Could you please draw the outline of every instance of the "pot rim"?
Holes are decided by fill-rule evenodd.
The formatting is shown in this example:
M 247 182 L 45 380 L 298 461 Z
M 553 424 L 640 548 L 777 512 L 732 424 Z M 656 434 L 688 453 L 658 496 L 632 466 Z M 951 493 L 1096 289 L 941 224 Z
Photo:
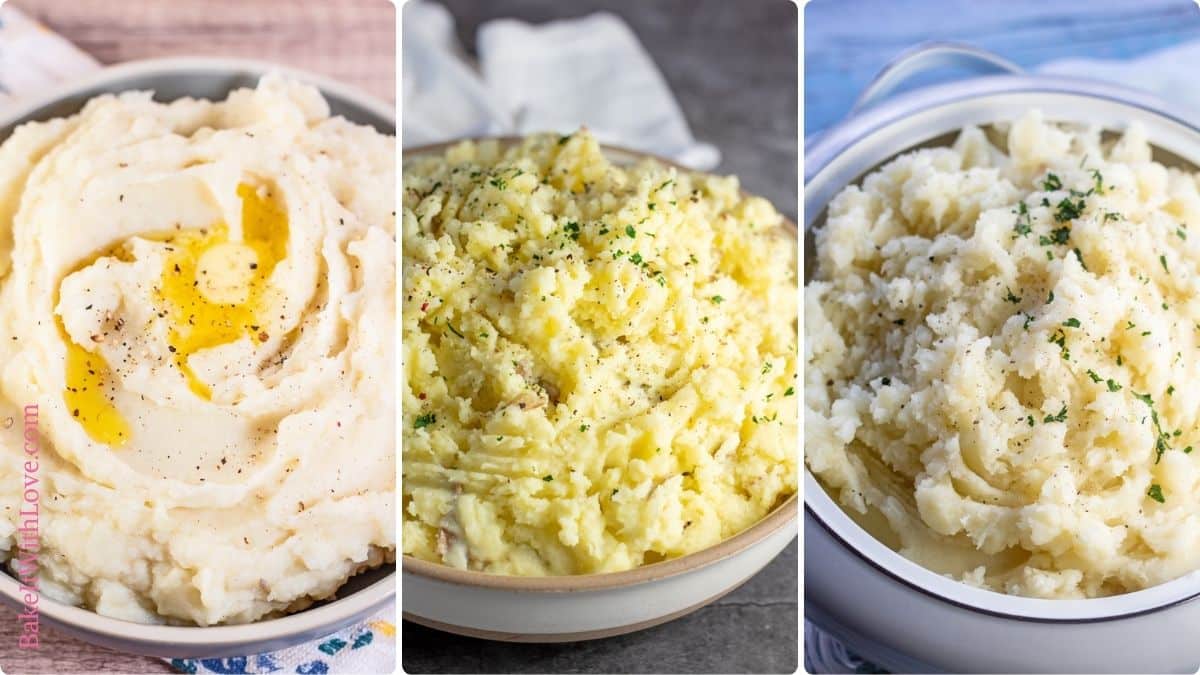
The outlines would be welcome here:
M 1078 600 L 1028 598 L 981 589 L 938 574 L 906 558 L 871 535 L 849 517 L 805 466 L 805 509 L 822 528 L 817 536 L 829 535 L 875 569 L 902 584 L 935 599 L 972 612 L 1019 621 L 1060 624 L 1077 624 L 1120 620 L 1162 611 L 1200 598 L 1200 569 L 1151 587 L 1119 595 Z M 861 111 L 809 140 L 805 160 L 805 229 L 806 235 L 835 193 L 862 177 L 853 178 L 831 189 L 821 184 L 819 194 L 810 195 L 810 187 L 827 179 L 822 173 L 840 157 L 877 132 L 884 131 L 917 114 L 1002 95 L 1021 94 L 1064 94 L 1116 104 L 1179 126 L 1200 143 L 1200 116 L 1181 111 L 1152 95 L 1110 83 L 1069 77 L 1036 75 L 994 75 L 926 87 L 897 96 Z M 887 155 L 889 159 L 907 151 L 924 138 L 918 139 Z M 1171 146 L 1158 146 L 1172 152 Z

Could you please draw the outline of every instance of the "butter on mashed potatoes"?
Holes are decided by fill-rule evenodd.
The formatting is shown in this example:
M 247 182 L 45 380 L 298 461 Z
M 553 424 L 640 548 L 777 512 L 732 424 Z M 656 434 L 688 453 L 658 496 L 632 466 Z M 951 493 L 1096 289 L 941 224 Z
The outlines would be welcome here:
M 816 271 L 805 292 L 805 412 L 807 464 L 848 510 L 904 556 L 971 584 L 1012 594 L 1049 598 L 1090 598 L 1147 588 L 1200 568 L 1200 450 L 1200 233 L 1200 175 L 1156 164 L 1144 130 L 1136 123 L 1112 140 L 1095 127 L 1051 124 L 1032 111 L 990 139 L 980 128 L 965 128 L 952 147 L 919 150 L 897 158 L 832 200 L 826 224 L 816 232 Z
M 268 75 L 255 89 L 236 90 L 223 102 L 187 99 L 161 104 L 147 91 L 97 97 L 74 116 L 21 125 L 0 148 L 0 422 L 0 543 L 14 575 L 36 577 L 44 594 L 112 616 L 142 622 L 240 623 L 299 608 L 332 594 L 354 572 L 395 557 L 395 464 L 394 401 L 395 233 L 394 139 L 330 114 L 316 89 Z
M 403 201 L 403 552 L 423 559 L 490 573 L 536 576 L 617 571 L 701 550 L 750 526 L 797 489 L 797 398 L 794 394 L 798 328 L 796 241 L 768 201 L 740 194 L 737 180 L 682 172 L 650 161 L 626 168 L 608 161 L 589 132 L 566 136 L 537 135 L 505 150 L 497 142 L 461 143 L 438 155 L 406 161 Z

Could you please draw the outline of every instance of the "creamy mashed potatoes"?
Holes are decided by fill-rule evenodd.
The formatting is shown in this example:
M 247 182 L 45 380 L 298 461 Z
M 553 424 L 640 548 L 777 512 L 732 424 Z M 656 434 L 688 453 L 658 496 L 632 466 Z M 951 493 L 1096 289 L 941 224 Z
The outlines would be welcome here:
M 145 92 L 95 98 L 73 117 L 21 125 L 0 148 L 0 422 L 0 541 L 15 573 L 23 578 L 35 564 L 43 592 L 114 617 L 147 622 L 238 623 L 297 608 L 332 594 L 352 573 L 395 556 L 394 411 L 395 224 L 394 139 L 334 117 L 316 89 L 269 76 L 255 89 L 237 90 L 224 102 L 185 100 L 160 105 Z M 35 487 L 37 504 L 30 507 L 27 487 Z
M 1155 163 L 1143 128 L 1133 124 L 1118 140 L 1107 140 L 1098 128 L 1049 124 L 1033 111 L 995 135 L 995 144 L 979 128 L 965 128 L 952 147 L 920 150 L 899 157 L 833 199 L 826 224 L 816 232 L 816 272 L 805 293 L 805 395 L 806 463 L 849 512 L 908 558 L 971 584 L 1018 595 L 1051 598 L 1088 598 L 1142 589 L 1200 568 L 1200 360 L 1200 176 Z
M 796 489 L 797 401 L 795 390 L 798 315 L 795 240 L 768 201 L 740 194 L 736 179 L 685 173 L 650 162 L 623 168 L 604 158 L 593 136 L 583 131 L 567 137 L 537 135 L 506 151 L 494 142 L 458 144 L 439 156 L 413 159 L 405 165 L 402 219 L 404 256 L 403 317 L 403 552 L 459 568 L 514 575 L 556 575 L 616 571 L 700 550 L 747 528 Z

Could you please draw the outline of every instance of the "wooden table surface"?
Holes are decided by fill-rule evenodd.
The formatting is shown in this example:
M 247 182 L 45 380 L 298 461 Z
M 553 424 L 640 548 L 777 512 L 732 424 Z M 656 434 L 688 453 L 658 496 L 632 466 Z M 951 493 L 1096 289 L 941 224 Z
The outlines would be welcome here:
M 11 4 L 50 27 L 105 64 L 152 57 L 194 55 L 258 58 L 330 76 L 393 103 L 395 99 L 396 10 L 388 0 L 327 0 L 302 2 L 297 0 L 12 0 Z M 43 626 L 40 650 L 17 650 L 16 642 L 20 627 L 13 611 L 5 607 L 0 608 L 0 667 L 6 673 L 168 673 L 174 671 L 160 659 L 123 654 L 91 645 Z

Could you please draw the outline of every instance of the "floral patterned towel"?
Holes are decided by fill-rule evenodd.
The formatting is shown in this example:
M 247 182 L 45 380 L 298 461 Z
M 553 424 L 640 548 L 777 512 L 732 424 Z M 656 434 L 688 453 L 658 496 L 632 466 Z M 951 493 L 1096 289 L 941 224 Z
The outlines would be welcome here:
M 192 674 L 198 673 L 245 674 L 271 673 L 324 674 L 349 673 L 357 674 L 391 673 L 397 670 L 396 647 L 395 605 L 393 604 L 368 620 L 337 632 L 320 640 L 278 651 L 254 655 L 213 659 L 169 659 L 170 664 L 179 672 Z

